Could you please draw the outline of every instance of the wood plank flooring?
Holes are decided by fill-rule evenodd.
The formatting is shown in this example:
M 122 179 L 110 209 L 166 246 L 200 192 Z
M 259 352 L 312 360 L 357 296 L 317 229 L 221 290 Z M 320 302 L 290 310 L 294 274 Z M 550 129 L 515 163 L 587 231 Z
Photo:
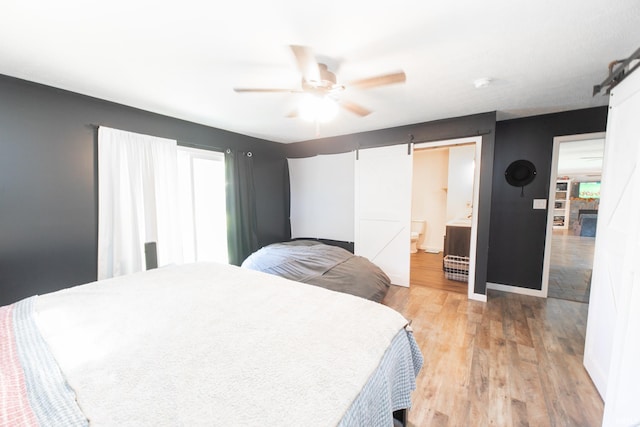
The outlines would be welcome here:
M 603 403 L 582 364 L 587 313 L 587 304 L 557 299 L 546 299 L 489 290 L 487 303 L 467 300 L 466 295 L 412 283 L 410 288 L 392 286 L 383 303 L 399 311 L 412 322 L 415 337 L 426 360 L 417 380 L 417 389 L 412 395 L 413 406 L 409 414 L 409 426 L 599 426 L 602 419 Z
M 563 230 L 554 230 L 552 235 L 548 297 L 558 298 L 582 302 L 589 302 L 590 288 L 595 247 L 595 238 L 575 235 L 571 231 Z
M 468 284 L 465 282 L 450 280 L 446 278 L 443 269 L 443 253 L 429 253 L 419 250 L 416 254 L 411 254 L 410 263 L 410 283 L 459 293 L 467 295 L 468 291 Z

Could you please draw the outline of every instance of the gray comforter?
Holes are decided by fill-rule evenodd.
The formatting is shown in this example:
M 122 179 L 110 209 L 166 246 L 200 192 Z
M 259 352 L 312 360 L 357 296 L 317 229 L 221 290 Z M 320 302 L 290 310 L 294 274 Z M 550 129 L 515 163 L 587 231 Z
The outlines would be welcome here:
M 390 283 L 388 276 L 377 266 L 364 257 L 357 256 L 342 248 L 308 240 L 298 240 L 290 242 L 272 244 L 261 249 L 252 254 L 243 262 L 242 267 L 269 273 L 289 279 L 322 287 L 328 289 L 354 295 L 378 302 L 382 301 L 388 290 Z

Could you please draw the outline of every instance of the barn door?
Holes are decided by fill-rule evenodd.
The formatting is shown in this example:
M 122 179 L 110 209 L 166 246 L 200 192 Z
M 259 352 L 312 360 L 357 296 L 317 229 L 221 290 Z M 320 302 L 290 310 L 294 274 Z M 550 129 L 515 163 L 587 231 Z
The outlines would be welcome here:
M 355 254 L 366 257 L 381 268 L 389 277 L 394 285 L 409 286 L 410 266 L 410 242 L 412 155 L 407 145 L 395 145 L 391 146 L 359 150 L 356 160 L 355 175 Z
M 634 425 L 640 422 L 640 412 L 637 401 L 640 390 L 640 339 L 640 247 L 639 217 L 640 207 L 640 103 L 640 72 L 635 72 L 612 91 L 606 136 L 602 183 L 602 199 L 599 207 L 591 294 L 585 347 L 584 364 L 605 401 L 604 425 Z

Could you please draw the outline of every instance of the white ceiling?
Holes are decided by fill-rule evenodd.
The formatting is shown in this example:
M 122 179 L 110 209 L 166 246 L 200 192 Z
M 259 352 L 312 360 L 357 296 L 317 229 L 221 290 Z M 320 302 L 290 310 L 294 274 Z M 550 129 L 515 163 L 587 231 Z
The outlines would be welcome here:
M 298 94 L 238 94 L 232 87 L 300 87 L 300 78 L 288 44 L 307 45 L 336 72 L 340 83 L 403 69 L 408 77 L 406 83 L 358 91 L 344 91 L 343 96 L 375 112 L 363 118 L 343 110 L 333 122 L 320 126 L 320 138 L 497 110 L 500 119 L 603 105 L 609 102 L 605 96 L 592 97 L 592 87 L 606 78 L 608 62 L 629 56 L 640 46 L 640 2 L 636 0 L 461 0 L 453 2 L 416 0 L 382 1 L 309 1 L 295 0 L 209 2 L 188 0 L 166 3 L 156 1 L 113 0 L 106 2 L 79 0 L 1 0 L 3 20 L 0 30 L 0 73 L 235 132 L 279 142 L 291 142 L 316 138 L 316 125 L 285 116 L 294 109 Z M 492 79 L 491 86 L 477 90 L 472 83 L 483 76 Z
M 601 176 L 602 170 L 604 151 L 604 139 L 592 139 L 562 142 L 559 146 L 558 165 L 558 176 L 568 176 L 575 180 L 599 180 Z

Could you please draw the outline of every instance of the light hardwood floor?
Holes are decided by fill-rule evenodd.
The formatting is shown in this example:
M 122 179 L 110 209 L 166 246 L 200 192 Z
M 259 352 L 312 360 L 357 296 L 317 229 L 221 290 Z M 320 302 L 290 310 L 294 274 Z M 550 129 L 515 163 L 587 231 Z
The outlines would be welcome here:
M 443 270 L 443 253 L 428 253 L 421 250 L 411 255 L 410 262 L 410 283 L 459 293 L 467 295 L 468 291 L 468 286 L 467 282 L 456 281 L 447 279 Z
M 586 237 L 575 235 L 572 231 L 564 230 L 554 230 L 552 236 L 548 295 L 550 297 L 582 302 L 589 302 L 590 289 L 595 245 L 595 237 Z
M 587 311 L 587 304 L 557 299 L 545 299 L 489 290 L 487 303 L 471 301 L 464 294 L 413 284 L 410 288 L 392 286 L 383 303 L 399 311 L 412 322 L 415 337 L 424 356 L 424 365 L 417 379 L 417 389 L 412 395 L 413 406 L 409 414 L 409 425 L 413 427 L 432 426 L 591 426 L 601 425 L 603 403 L 582 364 Z

